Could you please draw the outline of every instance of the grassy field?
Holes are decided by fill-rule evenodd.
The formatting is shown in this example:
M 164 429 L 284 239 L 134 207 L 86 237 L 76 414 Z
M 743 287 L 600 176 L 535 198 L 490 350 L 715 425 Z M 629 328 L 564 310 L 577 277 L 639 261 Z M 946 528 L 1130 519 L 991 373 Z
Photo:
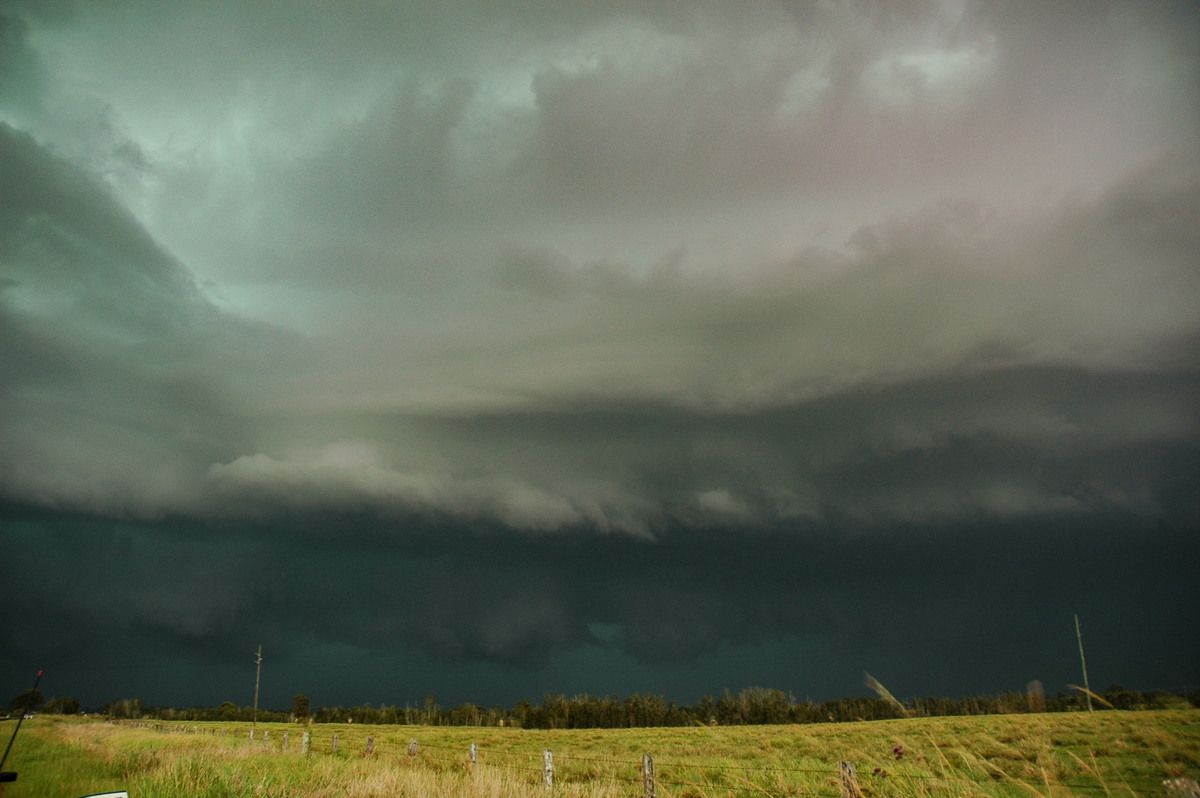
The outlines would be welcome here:
M 552 750 L 555 792 L 567 796 L 642 796 L 642 754 L 652 754 L 659 796 L 839 796 L 838 762 L 854 762 L 858 784 L 866 798 L 913 796 L 1159 796 L 1165 777 L 1200 777 L 1200 711 L 1180 711 L 1112 712 L 935 718 L 820 725 L 557 731 L 454 727 L 314 725 L 309 755 L 301 754 L 301 725 L 259 724 L 251 741 L 249 724 L 175 724 L 172 731 L 71 718 L 39 717 L 24 724 L 7 766 L 21 775 L 3 791 L 5 798 L 77 798 L 88 793 L 124 789 L 134 798 L 265 796 L 317 798 L 383 796 L 545 796 L 543 749 Z M 471 742 L 478 745 L 478 765 L 472 768 L 467 756 Z M 409 756 L 409 740 L 418 741 L 417 754 Z M 374 754 L 365 753 L 368 737 L 374 738 Z M 332 735 L 338 734 L 338 752 L 333 754 Z

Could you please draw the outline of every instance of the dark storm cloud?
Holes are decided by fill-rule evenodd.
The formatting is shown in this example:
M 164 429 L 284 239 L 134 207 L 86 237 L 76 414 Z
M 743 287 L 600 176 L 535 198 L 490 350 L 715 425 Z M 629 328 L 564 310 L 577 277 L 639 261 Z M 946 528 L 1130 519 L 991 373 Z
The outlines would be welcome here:
M 819 696 L 854 692 L 864 668 L 880 670 L 901 695 L 933 690 L 960 694 L 1022 685 L 1035 676 L 1056 687 L 1074 678 L 1072 612 L 1104 620 L 1089 629 L 1089 661 L 1098 674 L 1136 673 L 1164 684 L 1183 671 L 1194 650 L 1180 635 L 1194 619 L 1197 594 L 1186 565 L 1195 541 L 1173 532 L 1140 533 L 1136 547 L 1115 540 L 1137 526 L 1091 515 L 1087 532 L 1050 518 L 1017 524 L 986 522 L 971 530 L 923 525 L 894 528 L 901 535 L 861 546 L 832 535 L 801 536 L 781 531 L 729 540 L 723 532 L 668 534 L 654 545 L 623 538 L 500 539 L 463 527 L 450 536 L 418 523 L 405 524 L 404 534 L 361 515 L 249 528 L 122 524 L 9 509 L 3 553 L 16 578 L 3 628 L 15 660 L 49 661 L 101 700 L 134 691 L 148 700 L 171 701 L 179 687 L 160 684 L 163 667 L 209 668 L 187 700 L 245 702 L 250 650 L 261 641 L 270 654 L 268 703 L 282 705 L 298 689 L 322 703 L 419 700 L 430 691 L 445 701 L 514 701 L 520 696 L 493 681 L 456 682 L 464 663 L 485 663 L 511 680 L 537 667 L 543 691 L 646 690 L 616 673 L 562 671 L 563 658 L 581 646 L 623 669 L 676 668 L 694 695 L 678 683 L 667 690 L 683 700 L 741 685 L 764 668 L 752 653 L 783 641 L 799 641 L 801 656 L 774 673 L 781 687 Z M 409 665 L 369 680 L 322 677 L 321 654 L 337 661 L 334 648 L 359 652 L 349 676 L 375 658 Z M 87 672 L 114 645 L 123 651 L 121 667 L 101 680 Z M 429 665 L 414 665 L 413 651 L 424 651 Z M 39 574 L 49 567 L 66 579 L 48 580 Z M 697 666 L 708 676 L 684 676 Z M 1163 560 L 1162 549 L 1184 555 Z
M 340 661 L 432 663 L 429 673 L 524 680 L 531 673 L 600 691 L 554 670 L 594 655 L 651 681 L 674 675 L 711 692 L 806 651 L 813 690 L 853 691 L 864 668 L 896 688 L 874 657 L 897 663 L 912 689 L 949 692 L 1025 684 L 1061 618 L 1089 607 L 1156 653 L 1138 678 L 1179 680 L 1192 650 L 1132 621 L 1139 613 L 1193 622 L 1196 594 L 1175 564 L 1155 576 L 1156 550 L 1195 551 L 1200 436 L 1196 253 L 1200 250 L 1196 13 L 1194 3 L 776 3 L 732 10 L 723 4 L 357 5 L 86 3 L 9 5 L 0 19 L 0 494 L 7 502 L 3 524 L 6 664 L 47 651 L 64 662 L 107 636 L 197 679 L 234 674 L 228 652 L 249 650 L 264 634 L 298 680 Z M 921 654 L 907 639 L 997 653 L 987 676 L 920 679 Z M 966 632 L 977 617 L 1035 650 L 1018 654 Z M 128 683 L 180 690 L 145 670 Z

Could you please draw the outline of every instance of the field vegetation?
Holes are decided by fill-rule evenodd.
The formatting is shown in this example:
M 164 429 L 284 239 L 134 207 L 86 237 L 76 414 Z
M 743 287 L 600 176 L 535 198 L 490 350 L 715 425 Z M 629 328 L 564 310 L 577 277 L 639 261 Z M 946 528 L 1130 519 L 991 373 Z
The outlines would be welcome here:
M 307 696 L 296 695 L 291 712 L 261 710 L 226 702 L 216 707 L 169 708 L 144 706 L 138 698 L 110 701 L 100 711 L 112 717 L 186 721 L 285 721 L 307 716 L 319 723 L 352 721 L 361 724 L 512 726 L 547 729 L 682 726 L 716 723 L 723 726 L 880 720 L 916 716 L 946 716 L 1078 711 L 1087 708 L 1087 697 L 1080 692 L 1043 696 L 1039 685 L 1033 690 L 953 699 L 946 697 L 913 697 L 902 703 L 890 696 L 846 697 L 817 703 L 796 700 L 791 694 L 777 689 L 750 687 L 735 693 L 726 690 L 720 697 L 705 696 L 693 705 L 682 705 L 658 695 L 641 693 L 626 696 L 546 695 L 538 706 L 523 700 L 511 707 L 484 707 L 468 703 L 445 709 L 431 695 L 417 705 L 398 706 L 363 704 L 355 707 L 339 706 L 310 708 Z M 1200 705 L 1200 693 L 1180 694 L 1164 691 L 1140 692 L 1113 685 L 1095 697 L 1096 706 L 1127 710 L 1183 708 Z M 49 704 L 74 699 L 53 699 Z
M 1095 798 L 1162 795 L 1164 778 L 1200 776 L 1200 711 L 1113 711 L 901 719 L 843 723 L 586 730 L 344 724 L 130 722 L 43 715 L 25 723 L 7 766 L 20 772 L 18 781 L 6 787 L 5 798 L 74 798 L 90 793 L 124 788 L 134 798 L 232 797 L 503 796 L 545 795 L 543 750 L 552 751 L 554 794 L 566 796 L 643 796 L 642 755 L 653 755 L 658 796 L 840 796 L 838 762 L 853 762 L 863 798 L 994 796 L 1091 796 Z M 472 743 L 477 744 L 477 763 L 473 767 L 467 754 Z M 301 751 L 304 732 L 312 734 L 308 753 Z

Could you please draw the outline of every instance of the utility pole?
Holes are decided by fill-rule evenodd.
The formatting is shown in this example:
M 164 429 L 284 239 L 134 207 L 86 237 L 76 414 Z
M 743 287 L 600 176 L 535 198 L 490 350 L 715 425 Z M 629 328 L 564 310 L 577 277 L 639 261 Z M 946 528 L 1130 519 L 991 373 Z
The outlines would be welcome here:
M 1074 616 L 1078 644 L 1080 655 L 1084 681 L 1085 695 L 1089 712 L 1093 711 L 1091 696 L 1090 685 L 1088 679 L 1080 626 L 1078 615 Z
M 262 647 L 259 643 L 256 656 L 256 673 L 254 697 L 254 704 L 252 724 L 252 728 L 256 727 L 259 696 L 259 689 L 261 668 L 262 656 Z

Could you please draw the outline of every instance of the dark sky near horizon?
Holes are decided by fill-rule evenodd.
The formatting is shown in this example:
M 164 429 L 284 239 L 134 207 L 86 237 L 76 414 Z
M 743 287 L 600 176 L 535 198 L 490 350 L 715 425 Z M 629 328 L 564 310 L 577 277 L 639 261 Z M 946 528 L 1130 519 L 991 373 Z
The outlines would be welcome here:
M 301 691 L 316 705 L 538 701 L 544 694 L 656 692 L 682 702 L 758 684 L 816 700 L 862 694 L 867 671 L 899 696 L 992 694 L 1040 679 L 1051 694 L 1081 680 L 1072 616 L 1082 617 L 1091 683 L 1148 689 L 1200 685 L 1200 4 L 1193 2 L 965 2 L 961 0 L 786 2 L 201 2 L 0 0 L 0 685 L 15 695 L 45 667 L 44 691 L 96 705 L 117 697 L 178 706 L 252 701 L 255 646 L 264 645 L 263 705 L 283 708 Z

